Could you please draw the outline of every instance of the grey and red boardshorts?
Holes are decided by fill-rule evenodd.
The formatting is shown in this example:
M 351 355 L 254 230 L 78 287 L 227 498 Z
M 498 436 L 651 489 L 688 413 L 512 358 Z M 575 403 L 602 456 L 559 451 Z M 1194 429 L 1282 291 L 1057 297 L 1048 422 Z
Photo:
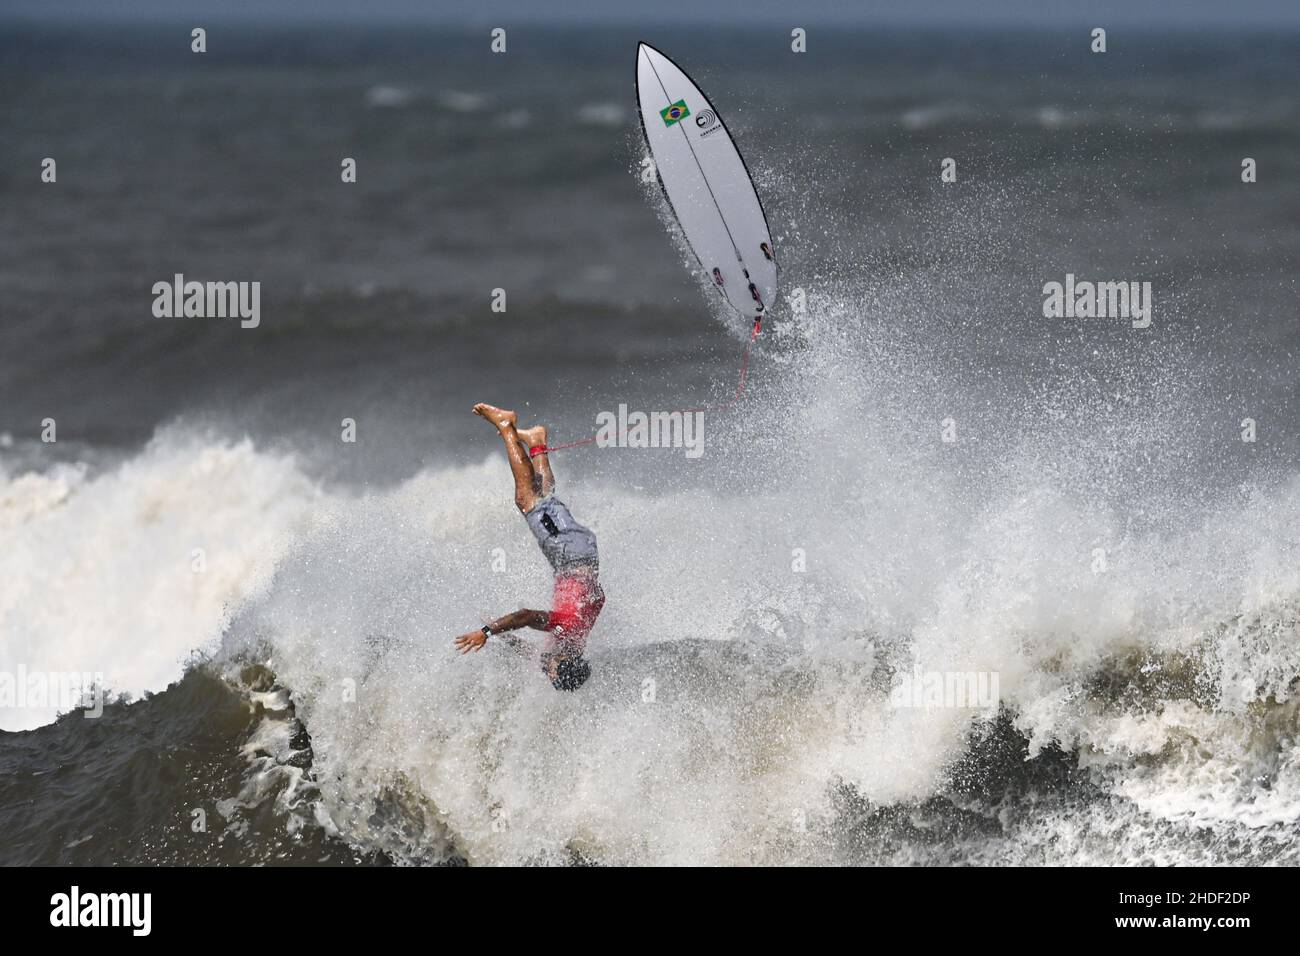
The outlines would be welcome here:
M 555 590 L 547 630 L 554 636 L 548 651 L 564 650 L 581 654 L 588 636 L 606 600 L 598 581 L 598 552 L 595 534 L 573 518 L 566 505 L 553 495 L 541 500 L 524 516 L 555 575 Z

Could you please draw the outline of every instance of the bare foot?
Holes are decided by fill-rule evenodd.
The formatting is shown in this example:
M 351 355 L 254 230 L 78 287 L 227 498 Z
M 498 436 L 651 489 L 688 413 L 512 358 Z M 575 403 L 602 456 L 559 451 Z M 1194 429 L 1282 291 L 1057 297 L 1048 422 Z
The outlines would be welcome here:
M 516 427 L 516 431 L 520 438 L 531 452 L 531 448 L 542 446 L 544 447 L 547 443 L 547 431 L 545 425 L 537 425 L 523 430 Z
M 501 409 L 485 403 L 477 403 L 471 411 L 493 424 L 499 429 L 514 426 L 517 420 L 517 414 L 513 411 Z

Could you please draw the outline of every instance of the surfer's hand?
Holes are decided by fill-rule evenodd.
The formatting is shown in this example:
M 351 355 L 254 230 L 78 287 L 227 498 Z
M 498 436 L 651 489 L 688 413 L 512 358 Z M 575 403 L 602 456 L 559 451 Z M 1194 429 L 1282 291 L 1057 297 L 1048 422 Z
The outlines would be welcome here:
M 481 630 L 476 630 L 462 635 L 455 639 L 455 644 L 462 654 L 472 651 L 478 651 L 486 643 L 487 637 Z

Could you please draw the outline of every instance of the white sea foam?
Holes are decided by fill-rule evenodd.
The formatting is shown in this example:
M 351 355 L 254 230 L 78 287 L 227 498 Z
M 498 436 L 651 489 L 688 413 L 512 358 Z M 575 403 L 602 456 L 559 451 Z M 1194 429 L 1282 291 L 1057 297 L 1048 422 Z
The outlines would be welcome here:
M 576 115 L 578 122 L 585 125 L 611 127 L 617 127 L 626 122 L 627 111 L 622 105 L 615 103 L 599 102 L 584 104 L 578 108 Z
M 482 111 L 489 102 L 488 97 L 483 93 L 455 90 L 441 90 L 435 96 L 440 107 L 455 113 L 474 113 Z
M 1172 671 L 1185 656 L 1210 679 L 1220 674 L 1219 658 L 1231 658 L 1255 680 L 1247 707 L 1257 710 L 1298 672 L 1294 651 L 1283 644 L 1233 654 L 1237 637 L 1214 624 L 1254 614 L 1245 634 L 1285 618 L 1296 597 L 1295 534 L 1261 536 L 1279 513 L 1300 516 L 1300 485 L 1199 518 L 1185 536 L 1134 542 L 1104 578 L 1088 569 L 1089 544 L 1120 522 L 1046 490 L 946 516 L 935 515 L 932 493 L 895 488 L 887 505 L 872 496 L 870 468 L 858 488 L 787 474 L 784 488 L 731 497 L 699 492 L 652 496 L 562 479 L 568 503 L 600 532 L 608 606 L 590 645 L 595 677 L 578 695 L 554 693 L 528 658 L 498 644 L 467 658 L 452 653 L 450 637 L 514 606 L 547 606 L 547 574 L 511 505 L 503 464 L 494 457 L 480 466 L 429 471 L 388 494 L 338 503 L 330 521 L 285 559 L 274 586 L 233 622 L 227 652 L 239 660 L 263 646 L 311 734 L 323 812 L 348 840 L 411 862 L 439 859 L 451 850 L 477 863 L 557 861 L 573 851 L 608 862 L 713 863 L 835 860 L 836 787 L 847 784 L 876 805 L 922 800 L 940 790 L 980 715 L 961 709 L 892 709 L 871 675 L 902 643 L 922 668 L 997 672 L 1004 700 L 1035 752 L 1052 743 L 1079 749 L 1087 767 L 1141 828 L 1190 821 L 1266 829 L 1286 824 L 1300 805 L 1300 774 L 1281 729 L 1261 738 L 1257 718 L 1240 709 L 1241 681 L 1196 701 L 1147 693 L 1127 702 L 1109 700 L 1094 686 L 1100 674 L 1135 652 Z M 1245 770 L 1265 759 L 1272 770 L 1272 792 L 1259 794 Z M 1031 842 L 1043 826 L 1076 827 L 1069 815 L 1020 827 Z M 791 571 L 791 547 L 807 548 L 808 572 Z M 1034 858 L 1013 839 L 992 857 Z
M 256 452 L 251 442 L 192 441 L 168 431 L 136 457 L 97 474 L 75 465 L 9 474 L 0 455 L 0 672 L 14 672 L 20 663 L 30 671 L 101 671 L 111 693 L 135 695 L 160 690 L 181 675 L 186 658 L 218 637 L 229 611 L 268 578 L 283 547 L 307 526 L 319 493 L 288 457 Z M 30 729 L 53 720 L 56 708 L 29 706 L 0 709 L 0 730 Z M 203 549 L 203 570 L 197 571 L 195 549 Z
M 311 801 L 311 817 L 358 847 L 414 862 L 460 855 L 476 863 L 563 861 L 575 853 L 612 863 L 822 862 L 861 858 L 843 844 L 845 791 L 875 806 L 915 806 L 948 789 L 951 767 L 987 719 L 974 709 L 889 706 L 890 669 L 997 673 L 1001 698 L 1032 756 L 1059 746 L 1075 754 L 1098 798 L 1077 806 L 996 811 L 998 836 L 940 850 L 922 843 L 878 850 L 881 859 L 1039 862 L 1216 861 L 1194 828 L 1226 828 L 1228 845 L 1294 861 L 1285 833 L 1300 816 L 1300 764 L 1293 737 L 1300 557 L 1300 480 L 1294 477 L 1210 492 L 1173 510 L 1155 487 L 1118 500 L 1084 481 L 1100 450 L 1167 431 L 1100 420 L 1102 441 L 1079 431 L 1021 439 L 984 434 L 997 466 L 961 467 L 971 447 L 920 441 L 891 418 L 889 354 L 900 377 L 912 374 L 907 342 L 843 345 L 844 319 L 833 311 L 807 320 L 814 346 L 749 398 L 746 430 L 722 432 L 704 460 L 736 467 L 685 491 L 637 491 L 612 479 L 587 480 L 590 450 L 556 456 L 563 498 L 600 536 L 607 605 L 589 644 L 594 676 L 578 694 L 555 693 L 531 659 L 498 642 L 467 658 L 453 653 L 451 637 L 509 609 L 548 606 L 550 577 L 510 500 L 509 476 L 497 448 L 477 466 L 434 466 L 398 486 L 369 494 L 322 493 L 289 456 L 170 429 L 129 461 L 93 474 L 75 466 L 4 476 L 0 494 L 0 667 L 103 670 L 113 691 L 158 691 L 179 674 L 184 658 L 224 633 L 218 664 L 266 663 L 289 693 L 314 752 L 310 784 L 293 768 L 293 801 Z M 237 799 L 255 802 L 290 733 L 277 696 L 273 723 L 247 744 L 264 765 Z M 853 394 L 841 384 L 873 363 L 874 393 Z M 51 713 L 6 713 L 6 727 L 33 726 Z M 192 548 L 207 548 L 207 572 L 191 572 Z M 1108 552 L 1104 573 L 1092 564 L 1099 542 Z M 1174 416 L 1179 394 L 1164 390 Z
M 365 97 L 367 105 L 373 108 L 399 108 L 408 104 L 412 98 L 411 91 L 402 88 L 386 85 L 377 85 L 368 89 Z

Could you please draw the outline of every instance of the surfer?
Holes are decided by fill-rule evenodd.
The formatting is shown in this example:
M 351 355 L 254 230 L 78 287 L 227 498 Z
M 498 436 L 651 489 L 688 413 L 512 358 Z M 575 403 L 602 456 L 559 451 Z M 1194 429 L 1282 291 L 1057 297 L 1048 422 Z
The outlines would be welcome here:
M 587 637 L 606 600 L 598 581 L 598 554 L 595 534 L 572 518 L 568 508 L 554 495 L 555 479 L 548 460 L 545 427 L 540 425 L 527 429 L 517 429 L 517 413 L 479 402 L 472 410 L 496 427 L 505 444 L 514 482 L 514 499 L 555 575 L 553 606 L 550 611 L 522 609 L 506 615 L 454 640 L 461 653 L 480 650 L 490 636 L 526 627 L 549 632 L 541 656 L 542 666 L 556 689 L 574 691 L 583 684 L 590 674 L 590 666 L 583 656 Z

